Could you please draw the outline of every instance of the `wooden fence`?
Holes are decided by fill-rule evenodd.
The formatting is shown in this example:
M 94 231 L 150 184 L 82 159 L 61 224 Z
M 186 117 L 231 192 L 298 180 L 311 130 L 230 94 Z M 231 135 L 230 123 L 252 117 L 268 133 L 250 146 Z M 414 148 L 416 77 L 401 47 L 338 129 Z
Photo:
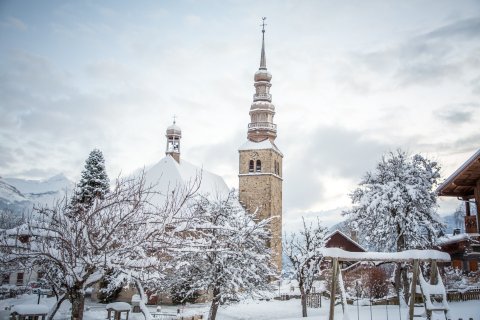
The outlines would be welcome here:
M 470 289 L 464 292 L 456 291 L 448 291 L 447 294 L 447 301 L 461 301 L 476 300 L 480 300 L 480 288 L 476 288 L 474 289 Z

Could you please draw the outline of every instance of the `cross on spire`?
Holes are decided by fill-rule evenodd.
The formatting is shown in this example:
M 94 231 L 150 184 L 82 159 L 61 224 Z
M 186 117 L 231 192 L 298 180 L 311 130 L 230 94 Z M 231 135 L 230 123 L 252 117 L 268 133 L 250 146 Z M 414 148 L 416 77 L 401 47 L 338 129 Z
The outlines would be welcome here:
M 259 26 L 262 26 L 262 33 L 266 32 L 265 31 L 265 26 L 268 24 L 265 24 L 266 17 L 262 17 L 262 25 Z
M 265 46 L 264 42 L 265 42 L 264 38 L 265 32 L 265 28 L 266 24 L 265 23 L 266 17 L 262 17 L 262 25 L 259 26 L 262 26 L 262 45 L 261 54 L 260 65 L 260 69 L 265 70 L 266 70 L 266 63 L 265 50 Z

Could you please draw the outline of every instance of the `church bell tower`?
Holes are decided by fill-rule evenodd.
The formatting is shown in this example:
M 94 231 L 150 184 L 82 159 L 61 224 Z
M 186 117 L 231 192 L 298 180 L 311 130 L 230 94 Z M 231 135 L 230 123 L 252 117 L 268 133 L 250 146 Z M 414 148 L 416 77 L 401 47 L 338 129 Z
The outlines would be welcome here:
M 175 117 L 173 123 L 173 124 L 168 127 L 166 131 L 166 135 L 167 141 L 165 154 L 171 156 L 175 159 L 177 163 L 180 163 L 180 142 L 182 135 L 180 127 L 176 125 Z
M 277 127 L 273 120 L 275 113 L 275 107 L 272 103 L 272 98 L 270 91 L 272 75 L 267 71 L 265 49 L 265 22 L 262 26 L 262 45 L 259 70 L 254 74 L 254 82 L 255 92 L 250 110 L 250 121 L 248 125 L 247 140 L 239 149 L 239 198 L 243 206 L 251 213 L 257 212 L 258 218 L 263 219 L 275 217 L 270 224 L 271 239 L 268 244 L 272 251 L 272 260 L 280 274 L 282 267 L 282 165 L 283 155 L 274 142 L 277 136 Z M 266 18 L 262 18 L 264 22 Z

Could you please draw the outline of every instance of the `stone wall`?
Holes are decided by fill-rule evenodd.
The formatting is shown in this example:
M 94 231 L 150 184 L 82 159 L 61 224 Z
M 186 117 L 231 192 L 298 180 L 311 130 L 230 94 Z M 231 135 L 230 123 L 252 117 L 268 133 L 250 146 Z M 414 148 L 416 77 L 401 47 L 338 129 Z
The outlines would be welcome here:
M 253 213 L 257 210 L 259 219 L 265 219 L 273 216 L 277 217 L 270 223 L 270 230 L 272 234 L 272 238 L 270 243 L 273 253 L 272 258 L 280 273 L 282 266 L 282 180 L 281 176 L 282 172 L 282 155 L 272 149 L 266 149 L 262 150 L 246 150 L 239 151 L 239 197 L 242 204 L 248 211 Z M 249 172 L 249 165 L 250 160 L 254 161 L 261 160 L 261 172 Z M 279 175 L 275 174 L 275 161 L 279 162 L 280 168 Z

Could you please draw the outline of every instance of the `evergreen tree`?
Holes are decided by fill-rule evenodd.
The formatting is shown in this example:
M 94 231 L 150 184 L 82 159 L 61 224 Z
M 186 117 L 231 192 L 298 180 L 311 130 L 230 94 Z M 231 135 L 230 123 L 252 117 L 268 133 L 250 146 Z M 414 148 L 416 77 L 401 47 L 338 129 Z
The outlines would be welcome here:
M 103 199 L 109 190 L 109 179 L 106 172 L 105 165 L 105 161 L 102 152 L 97 149 L 93 149 L 90 153 L 86 161 L 84 170 L 82 171 L 81 178 L 76 187 L 76 191 L 72 200 L 72 206 L 75 206 L 79 204 L 84 206 L 87 208 L 91 206 L 95 198 Z

